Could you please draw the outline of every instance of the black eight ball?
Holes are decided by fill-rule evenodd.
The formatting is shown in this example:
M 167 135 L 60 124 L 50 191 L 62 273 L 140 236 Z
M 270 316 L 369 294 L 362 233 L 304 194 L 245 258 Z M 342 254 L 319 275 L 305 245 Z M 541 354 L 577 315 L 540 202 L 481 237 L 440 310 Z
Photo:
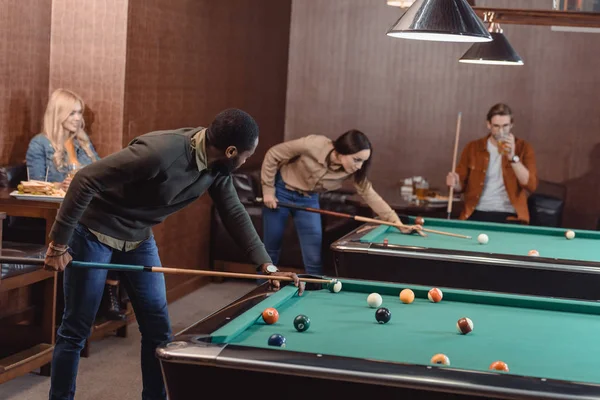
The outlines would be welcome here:
M 384 324 L 390 321 L 391 317 L 391 314 L 390 310 L 384 307 L 378 308 L 375 314 L 376 320 L 380 323 Z

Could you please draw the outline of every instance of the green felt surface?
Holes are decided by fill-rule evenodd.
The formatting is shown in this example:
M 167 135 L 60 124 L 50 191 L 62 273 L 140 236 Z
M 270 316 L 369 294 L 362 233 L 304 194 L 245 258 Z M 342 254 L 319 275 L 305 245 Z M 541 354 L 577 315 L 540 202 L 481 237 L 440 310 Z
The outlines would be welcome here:
M 452 368 L 487 371 L 492 361 L 501 360 L 507 363 L 512 374 L 544 378 L 594 383 L 600 383 L 598 360 L 600 321 L 600 303 L 489 293 L 442 288 L 445 297 L 441 303 L 432 303 L 427 300 L 427 287 L 348 280 L 340 293 L 332 293 L 327 290 L 309 291 L 299 298 L 294 287 L 287 286 L 212 334 L 216 341 L 254 347 L 296 351 L 394 362 L 429 365 L 431 357 L 437 353 L 445 353 L 450 359 Z M 375 319 L 375 310 L 367 305 L 366 298 L 372 291 L 383 295 L 383 306 L 389 308 L 392 314 L 391 322 L 379 325 Z M 276 307 L 281 315 L 279 321 L 272 325 L 265 324 L 260 316 L 265 307 Z M 296 332 L 292 320 L 299 314 L 306 314 L 311 320 L 311 326 L 307 332 Z M 474 324 L 474 331 L 467 335 L 458 334 L 455 323 L 462 317 L 470 317 Z M 270 334 L 279 333 L 287 338 L 286 348 L 269 347 L 267 343 Z M 399 301 L 398 295 L 405 286 L 414 290 L 417 299 L 411 304 L 404 304 Z
M 384 239 L 388 239 L 388 244 L 406 246 L 415 246 L 435 249 L 490 253 L 490 254 L 528 256 L 529 251 L 535 249 L 540 253 L 540 257 L 577 261 L 600 262 L 600 232 L 580 230 L 573 230 L 577 234 L 573 240 L 567 240 L 564 236 L 566 229 L 527 226 L 522 225 L 487 223 L 478 222 L 427 218 L 423 227 L 441 231 L 471 236 L 471 239 L 456 238 L 429 232 L 426 238 L 416 235 L 403 235 L 396 228 L 382 225 L 365 234 L 359 241 L 371 243 L 383 243 Z M 488 245 L 479 244 L 477 238 L 482 233 L 487 234 L 489 239 Z

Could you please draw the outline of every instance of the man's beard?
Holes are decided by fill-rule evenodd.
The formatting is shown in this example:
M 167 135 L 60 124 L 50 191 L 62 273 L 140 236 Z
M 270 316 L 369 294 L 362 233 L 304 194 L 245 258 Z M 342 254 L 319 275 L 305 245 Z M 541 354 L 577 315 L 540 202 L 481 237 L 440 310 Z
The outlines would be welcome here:
M 211 169 L 220 173 L 224 175 L 228 175 L 235 171 L 238 167 L 239 162 L 239 158 L 238 156 L 228 159 L 219 160 L 212 163 Z

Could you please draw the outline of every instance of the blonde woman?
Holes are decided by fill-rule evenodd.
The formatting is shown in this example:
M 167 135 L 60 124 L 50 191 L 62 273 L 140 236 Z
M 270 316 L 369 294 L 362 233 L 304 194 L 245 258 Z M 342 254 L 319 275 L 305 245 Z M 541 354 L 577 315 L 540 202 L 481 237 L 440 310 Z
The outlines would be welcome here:
M 85 105 L 81 97 L 72 91 L 64 89 L 57 89 L 51 95 L 43 118 L 43 132 L 38 134 L 30 141 L 26 155 L 27 168 L 30 180 L 40 180 L 60 183 L 62 188 L 66 191 L 71 180 L 70 173 L 100 159 L 84 128 L 83 112 Z M 123 320 L 125 316 L 121 309 L 118 293 L 119 282 L 118 276 L 114 271 L 110 271 L 106 283 L 104 299 L 104 317 L 113 320 Z

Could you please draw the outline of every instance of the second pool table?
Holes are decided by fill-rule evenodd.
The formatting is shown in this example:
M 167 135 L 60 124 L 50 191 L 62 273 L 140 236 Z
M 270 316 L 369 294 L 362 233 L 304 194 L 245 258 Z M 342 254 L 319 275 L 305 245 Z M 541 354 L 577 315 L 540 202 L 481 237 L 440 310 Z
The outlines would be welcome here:
M 292 285 L 285 286 L 277 292 L 270 292 L 263 284 L 222 309 L 175 335 L 174 340 L 157 348 L 170 400 L 188 399 L 197 390 L 199 382 L 218 385 L 219 396 L 230 398 L 235 395 L 280 396 L 287 398 L 356 398 L 361 394 L 372 398 L 441 399 L 600 399 L 600 377 L 597 352 L 600 327 L 600 303 L 593 302 L 442 288 L 442 302 L 432 303 L 427 296 L 430 287 L 359 280 L 342 279 L 342 291 L 335 293 L 320 287 L 310 287 L 301 297 Z M 379 293 L 383 299 L 383 305 L 391 311 L 391 320 L 383 325 L 375 319 L 376 309 L 366 304 L 369 293 Z M 464 336 L 457 331 L 456 323 L 462 316 L 473 320 L 474 331 Z M 312 320 L 307 331 L 298 332 L 293 325 L 294 318 L 302 313 Z M 260 316 L 270 306 L 279 312 L 279 320 L 269 325 Z M 416 299 L 408 305 L 400 301 L 399 294 L 405 287 L 413 290 Z M 285 347 L 270 346 L 267 341 L 272 334 L 282 334 L 286 339 Z M 447 366 L 431 363 L 432 356 L 444 353 L 451 361 Z M 509 372 L 488 369 L 495 360 L 508 364 Z
M 431 233 L 425 238 L 415 235 L 402 235 L 396 228 L 382 225 L 363 225 L 333 243 L 331 248 L 334 253 L 335 275 L 342 277 L 446 286 L 458 288 L 487 290 L 514 293 L 594 300 L 600 299 L 600 231 L 574 230 L 576 236 L 571 241 L 565 238 L 565 229 L 505 224 L 426 218 L 424 226 L 436 230 L 470 236 L 470 240 Z M 477 238 L 482 232 L 489 236 L 489 242 L 484 245 L 478 243 Z M 528 256 L 528 252 L 535 249 L 540 253 L 539 257 Z M 410 217 L 409 223 L 414 223 L 415 217 Z M 383 245 L 386 238 L 389 245 Z

